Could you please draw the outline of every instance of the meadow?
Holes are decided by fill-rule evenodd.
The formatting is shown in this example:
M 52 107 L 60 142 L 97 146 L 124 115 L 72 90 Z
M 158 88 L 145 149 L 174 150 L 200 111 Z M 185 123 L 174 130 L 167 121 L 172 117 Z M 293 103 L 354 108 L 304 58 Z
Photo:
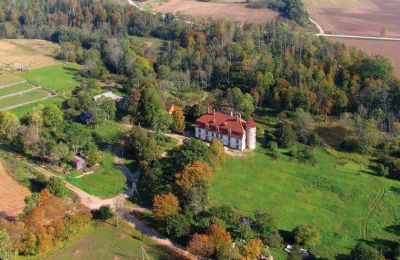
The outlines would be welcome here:
M 26 103 L 36 102 L 51 96 L 51 93 L 50 93 L 45 90 L 41 89 L 38 89 L 25 93 L 21 95 L 17 95 L 1 99 L 0 104 L 0 109 L 4 109 L 25 104 Z
M 77 79 L 77 74 L 81 65 L 70 63 L 66 63 L 64 64 L 59 64 L 52 66 L 37 69 L 20 73 L 20 75 L 31 83 L 39 85 L 48 90 L 54 92 L 63 96 L 70 96 L 73 90 L 80 85 Z
M 102 160 L 100 164 L 100 168 L 92 173 L 79 178 L 76 177 L 76 174 L 66 175 L 65 178 L 68 182 L 90 194 L 97 196 L 101 198 L 110 198 L 117 195 L 121 193 L 125 190 L 125 184 L 126 180 L 124 174 L 114 164 L 114 158 L 112 153 L 108 152 L 104 152 Z
M 290 231 L 295 227 L 301 224 L 310 224 L 316 227 L 321 233 L 321 244 L 315 248 L 315 253 L 320 256 L 331 258 L 339 254 L 348 253 L 358 240 L 365 240 L 380 246 L 386 246 L 389 242 L 397 239 L 397 227 L 400 216 L 400 206 L 398 202 L 400 195 L 400 182 L 375 176 L 368 168 L 368 158 L 341 153 L 331 150 L 316 149 L 315 154 L 317 164 L 314 166 L 306 162 L 301 162 L 286 155 L 287 150 L 281 150 L 281 157 L 274 161 L 266 152 L 264 148 L 259 147 L 254 153 L 243 158 L 229 158 L 217 173 L 210 187 L 210 194 L 212 205 L 228 204 L 245 212 L 251 212 L 262 209 L 270 212 L 275 218 L 278 224 L 278 228 L 284 231 Z
M 170 259 L 170 253 L 164 248 L 157 245 L 146 236 L 128 226 L 125 222 L 121 222 L 119 227 L 115 227 L 113 222 L 112 224 L 108 223 L 95 222 L 85 229 L 78 238 L 66 245 L 60 250 L 58 250 L 46 258 L 59 260 L 66 259 L 137 259 L 160 259 Z M 142 255 L 142 245 L 147 255 Z

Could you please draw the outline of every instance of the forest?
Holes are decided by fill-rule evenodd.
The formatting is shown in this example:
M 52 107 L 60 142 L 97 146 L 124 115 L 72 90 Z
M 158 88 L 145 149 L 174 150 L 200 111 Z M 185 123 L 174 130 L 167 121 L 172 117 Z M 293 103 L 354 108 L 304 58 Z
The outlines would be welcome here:
M 315 125 L 329 122 L 346 127 L 348 135 L 334 146 L 340 150 L 374 156 L 378 175 L 400 180 L 400 165 L 397 122 L 400 116 L 400 79 L 395 75 L 392 63 L 382 56 L 371 56 L 358 50 L 314 36 L 307 25 L 307 16 L 301 1 L 266 1 L 266 7 L 281 11 L 281 17 L 265 24 L 242 24 L 222 19 L 187 23 L 171 14 L 163 15 L 140 11 L 131 6 L 114 4 L 104 0 L 39 0 L 35 1 L 7 0 L 0 3 L 0 38 L 39 38 L 61 44 L 58 59 L 81 64 L 83 68 L 79 73 L 84 83 L 63 104 L 61 109 L 54 105 L 39 111 L 31 111 L 21 121 L 9 113 L 0 113 L 0 139 L 15 149 L 29 156 L 65 163 L 71 154 L 82 153 L 93 166 L 100 160 L 99 148 L 83 125 L 76 122 L 82 113 L 90 111 L 95 124 L 116 119 L 157 131 L 183 132 L 186 118 L 190 124 L 210 106 L 222 111 L 237 110 L 246 118 L 255 118 L 258 123 L 265 123 L 264 117 L 274 117 L 280 120 L 275 129 L 266 128 L 258 134 L 259 142 L 267 148 L 272 157 L 279 157 L 278 148 L 290 148 L 296 142 L 304 143 L 305 149 L 287 152 L 312 164 L 314 160 L 312 152 L 313 147 L 322 145 L 322 133 L 315 130 Z M 190 138 L 181 146 L 168 151 L 163 159 L 156 135 L 135 125 L 123 139 L 124 152 L 136 161 L 143 172 L 139 187 L 140 195 L 133 198 L 137 202 L 154 208 L 153 224 L 166 234 L 185 244 L 192 253 L 226 260 L 228 255 L 235 259 L 240 255 L 252 257 L 261 253 L 262 244 L 281 244 L 283 240 L 270 213 L 258 211 L 245 215 L 229 207 L 208 207 L 208 186 L 216 170 L 225 159 L 222 145 L 216 141 L 209 146 Z M 123 87 L 120 91 L 127 96 L 125 106 L 119 112 L 111 100 L 92 101 L 92 96 L 100 91 L 96 80 L 115 80 Z M 187 106 L 171 117 L 164 109 L 162 93 L 171 93 L 177 97 L 204 91 L 208 95 L 199 105 Z M 302 225 L 292 230 L 291 235 L 300 245 L 311 247 L 319 243 L 320 235 L 312 226 Z M 135 37 L 151 37 L 161 41 L 161 48 L 153 46 L 141 48 L 135 44 Z M 379 252 L 362 244 L 351 251 L 354 260 L 367 250 L 380 257 Z M 240 252 L 229 250 L 226 242 L 233 239 L 250 241 L 240 245 Z M 255 8 L 263 8 L 264 4 L 249 3 Z

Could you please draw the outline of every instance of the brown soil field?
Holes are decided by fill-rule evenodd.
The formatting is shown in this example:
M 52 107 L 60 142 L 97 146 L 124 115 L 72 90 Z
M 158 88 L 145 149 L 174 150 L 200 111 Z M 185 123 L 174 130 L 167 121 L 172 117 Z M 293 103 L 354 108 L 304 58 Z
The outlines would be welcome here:
M 306 0 L 307 9 L 308 9 L 311 15 L 324 29 L 327 33 L 353 35 L 372 36 L 400 37 L 400 0 L 314 0 Z M 386 31 L 385 35 L 381 33 L 384 27 Z
M 25 206 L 25 202 L 24 201 L 25 197 L 29 196 L 31 193 L 27 188 L 21 185 L 12 178 L 4 167 L 0 161 L 0 217 L 3 216 L 13 218 L 18 216 L 18 214 L 22 212 Z
M 41 40 L 35 40 L 15 39 L 12 40 L 0 40 L 0 69 L 13 70 L 29 70 L 53 65 L 58 63 L 54 58 L 54 57 L 58 50 L 59 46 L 53 43 L 47 41 Z
M 151 0 L 148 0 L 143 6 L 148 8 L 149 6 L 154 11 L 162 13 L 180 13 L 196 17 L 205 17 L 220 18 L 224 17 L 236 21 L 243 23 L 246 22 L 254 22 L 259 23 L 271 20 L 278 16 L 278 13 L 268 9 L 254 9 L 246 8 L 246 3 L 236 2 L 235 3 L 229 2 L 204 2 L 193 0 L 170 0 L 166 2 L 155 2 L 151 3 Z
M 378 54 L 386 57 L 394 62 L 396 72 L 400 77 L 400 42 L 388 41 L 368 40 L 354 39 L 332 38 L 328 38 L 333 41 L 338 41 L 347 45 L 367 52 L 371 54 Z

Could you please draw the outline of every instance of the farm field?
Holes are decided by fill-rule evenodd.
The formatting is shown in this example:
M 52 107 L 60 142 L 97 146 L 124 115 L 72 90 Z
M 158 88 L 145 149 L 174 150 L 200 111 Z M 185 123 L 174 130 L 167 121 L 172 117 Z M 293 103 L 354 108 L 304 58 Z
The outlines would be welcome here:
M 2 161 L 0 161 L 0 199 L 1 197 L 0 204 L 0 217 L 9 217 L 13 218 L 18 216 L 19 213 L 21 213 L 25 206 L 24 198 L 31 194 L 28 188 L 20 184 L 15 180 L 11 177 L 8 171 L 3 165 Z
M 400 42 L 388 41 L 365 40 L 355 39 L 329 38 L 333 41 L 338 41 L 347 45 L 353 47 L 357 48 L 372 54 L 378 54 L 386 57 L 393 61 L 395 68 L 396 72 L 400 75 Z
M 381 36 L 382 29 L 385 28 L 385 32 L 384 36 L 389 37 L 400 37 L 400 19 L 397 18 L 400 16 L 400 0 L 305 0 L 307 8 L 310 14 L 324 29 L 327 32 L 335 34 L 357 35 L 366 36 Z
M 301 224 L 311 224 L 321 232 L 321 243 L 315 250 L 316 254 L 323 257 L 332 258 L 337 255 L 349 252 L 359 239 L 366 240 L 379 246 L 385 246 L 385 238 L 392 241 L 397 239 L 395 228 L 400 216 L 400 206 L 398 202 L 400 195 L 400 183 L 395 181 L 371 175 L 367 165 L 357 163 L 366 161 L 366 158 L 359 157 L 352 158 L 347 154 L 341 154 L 334 151 L 326 152 L 320 149 L 316 150 L 315 155 L 317 162 L 316 166 L 306 163 L 302 163 L 283 154 L 287 151 L 281 150 L 280 160 L 272 160 L 260 146 L 256 152 L 243 158 L 229 158 L 215 176 L 210 188 L 210 197 L 213 205 L 227 204 L 247 212 L 263 209 L 268 211 L 275 217 L 279 229 L 290 231 L 295 227 Z
M 47 99 L 47 98 L 52 96 L 52 94 L 42 89 L 36 89 L 29 92 L 23 94 L 0 99 L 0 109 L 7 109 L 11 107 L 18 106 L 28 103 L 34 102 L 35 103 L 43 99 Z
M 163 259 L 171 259 L 170 253 L 165 249 L 157 245 L 148 238 L 137 231 L 133 229 L 123 222 L 117 228 L 112 224 L 96 222 L 84 230 L 79 238 L 48 257 L 48 259 L 60 260 L 65 259 L 140 259 Z M 142 245 L 147 253 L 147 257 L 142 255 Z
M 21 83 L 23 84 L 15 85 L 16 86 L 1 88 L 0 86 L 0 99 L 6 96 L 11 95 L 16 93 L 25 91 L 36 88 L 37 87 L 30 85 L 32 84 L 26 83 Z
M 79 82 L 77 80 L 77 73 L 81 65 L 70 63 L 66 63 L 64 64 L 59 64 L 51 66 L 33 70 L 20 73 L 20 76 L 33 83 L 41 86 L 51 91 L 53 91 L 64 96 L 69 96 L 74 89 L 79 86 Z
M 150 9 L 156 12 L 165 13 L 179 13 L 196 17 L 207 17 L 220 18 L 224 17 L 229 19 L 236 20 L 243 23 L 247 21 L 258 22 L 264 22 L 269 21 L 278 16 L 278 13 L 268 9 L 254 9 L 246 8 L 246 3 L 238 1 L 236 2 L 205 2 L 194 0 L 171 0 L 167 1 L 151 0 L 144 3 L 137 3 L 145 9 Z
M 53 104 L 61 105 L 61 103 L 65 100 L 57 96 L 55 96 L 44 100 L 42 100 L 37 103 L 36 102 L 31 104 L 26 105 L 12 109 L 11 110 L 18 118 L 22 118 L 23 117 L 29 112 L 33 110 L 38 107 L 44 107 L 48 105 Z
M 11 70 L 29 70 L 48 66 L 53 65 L 58 63 L 54 58 L 59 49 L 59 45 L 43 40 L 14 39 L 8 39 L 6 40 L 0 40 L 0 69 Z

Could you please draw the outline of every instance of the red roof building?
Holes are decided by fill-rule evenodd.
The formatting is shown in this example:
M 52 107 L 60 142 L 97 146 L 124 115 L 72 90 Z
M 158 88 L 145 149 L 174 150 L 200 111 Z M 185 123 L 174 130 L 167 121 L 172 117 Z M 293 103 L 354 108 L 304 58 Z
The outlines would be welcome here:
M 256 141 L 256 124 L 254 120 L 247 121 L 242 119 L 240 114 L 234 115 L 232 111 L 230 115 L 219 112 L 209 108 L 207 113 L 196 120 L 195 135 L 196 137 L 205 141 L 210 141 L 215 138 L 220 139 L 224 145 L 231 148 L 240 150 L 251 149 L 255 149 Z

